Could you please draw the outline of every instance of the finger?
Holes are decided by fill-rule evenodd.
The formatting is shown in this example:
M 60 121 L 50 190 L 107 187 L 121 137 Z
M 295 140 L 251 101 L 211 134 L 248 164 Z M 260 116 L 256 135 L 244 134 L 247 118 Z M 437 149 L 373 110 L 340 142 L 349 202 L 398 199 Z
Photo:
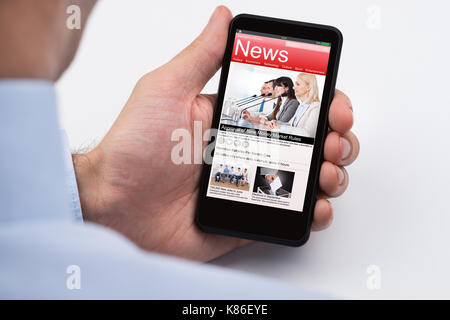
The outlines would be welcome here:
M 220 68 L 223 56 L 225 50 L 228 33 L 228 29 L 232 16 L 230 10 L 224 6 L 218 6 L 212 15 L 207 25 L 199 36 L 187 47 L 169 62 L 167 66 L 177 75 L 178 83 L 183 87 L 183 91 L 194 96 L 198 94 L 207 82 L 216 72 Z
M 324 199 L 318 199 L 316 202 L 313 220 L 311 228 L 312 231 L 319 231 L 327 228 L 331 223 L 333 219 L 333 211 L 331 203 L 328 200 Z
M 334 131 L 328 134 L 325 141 L 324 150 L 324 159 L 333 163 L 340 166 L 345 166 L 350 164 L 354 162 L 358 155 L 360 147 L 359 142 L 355 134 L 350 131 L 342 135 Z
M 202 94 L 202 96 L 203 96 L 208 99 L 208 100 L 211 104 L 213 106 L 215 105 L 217 98 L 217 94 Z
M 353 110 L 351 102 L 349 98 L 342 92 L 336 89 L 334 97 L 330 107 L 329 114 L 329 125 L 331 129 L 340 133 L 343 134 L 349 131 L 353 124 Z
M 324 161 L 321 168 L 319 180 L 319 185 L 324 194 L 330 197 L 336 197 L 341 195 L 347 189 L 349 179 L 346 170 L 342 167 L 337 166 L 332 163 L 328 161 Z

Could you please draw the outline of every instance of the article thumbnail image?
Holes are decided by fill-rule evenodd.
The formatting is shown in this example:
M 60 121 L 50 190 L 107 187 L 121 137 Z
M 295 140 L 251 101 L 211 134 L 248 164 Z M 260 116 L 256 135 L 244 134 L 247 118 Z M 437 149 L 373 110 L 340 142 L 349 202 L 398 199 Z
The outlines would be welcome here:
M 256 193 L 289 198 L 291 197 L 291 195 L 295 173 L 293 172 L 263 167 L 258 166 L 256 170 L 253 192 Z
M 248 165 L 230 162 L 223 161 L 221 162 L 216 162 L 212 170 L 211 183 L 212 185 L 245 191 L 249 191 L 249 175 L 250 173 Z
M 270 131 L 274 131 L 308 137 L 315 137 L 318 118 L 320 111 L 320 103 L 324 84 L 325 76 L 293 71 L 270 68 L 236 63 L 232 63 L 230 67 L 229 80 L 222 110 L 221 123 L 226 125 Z

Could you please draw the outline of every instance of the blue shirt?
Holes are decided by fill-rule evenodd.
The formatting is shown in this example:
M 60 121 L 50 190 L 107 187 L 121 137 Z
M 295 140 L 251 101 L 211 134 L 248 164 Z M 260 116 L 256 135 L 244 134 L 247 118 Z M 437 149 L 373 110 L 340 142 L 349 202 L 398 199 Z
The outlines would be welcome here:
M 75 177 L 67 142 L 62 138 L 58 123 L 56 97 L 53 84 L 45 81 L 22 80 L 0 81 L 0 148 L 2 152 L 0 166 L 0 299 L 36 298 L 41 299 L 220 299 L 294 299 L 322 297 L 292 286 L 252 275 L 228 270 L 224 268 L 144 251 L 115 231 L 99 225 L 82 221 Z

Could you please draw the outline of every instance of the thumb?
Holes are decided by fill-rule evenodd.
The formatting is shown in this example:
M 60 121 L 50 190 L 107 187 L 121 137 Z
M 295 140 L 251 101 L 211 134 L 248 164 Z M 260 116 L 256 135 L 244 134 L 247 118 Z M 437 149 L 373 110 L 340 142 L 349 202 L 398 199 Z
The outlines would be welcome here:
M 185 93 L 191 94 L 197 96 L 210 78 L 214 75 L 221 65 L 226 45 L 228 33 L 228 29 L 232 16 L 230 10 L 224 6 L 218 6 L 212 15 L 207 25 L 199 36 L 187 47 L 170 61 L 167 66 L 177 75 L 178 82 L 183 88 Z

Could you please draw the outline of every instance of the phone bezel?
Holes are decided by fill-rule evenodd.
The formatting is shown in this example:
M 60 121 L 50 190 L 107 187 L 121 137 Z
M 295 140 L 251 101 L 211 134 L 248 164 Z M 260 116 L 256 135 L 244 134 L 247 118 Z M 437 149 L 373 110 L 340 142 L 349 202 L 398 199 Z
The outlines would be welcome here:
M 309 237 L 317 193 L 317 188 L 321 165 L 323 158 L 323 148 L 328 126 L 328 110 L 333 97 L 343 39 L 340 31 L 334 27 L 246 14 L 242 14 L 235 17 L 230 23 L 228 39 L 224 55 L 216 103 L 211 127 L 217 129 L 219 125 L 225 91 L 230 67 L 232 50 L 237 29 L 325 42 L 331 43 L 331 50 L 327 69 L 316 136 L 313 151 L 306 193 L 302 212 L 216 198 L 206 196 L 212 165 L 204 163 L 201 177 L 195 222 L 200 229 L 205 232 L 293 246 L 299 246 L 305 243 Z M 215 143 L 210 137 L 209 143 Z

